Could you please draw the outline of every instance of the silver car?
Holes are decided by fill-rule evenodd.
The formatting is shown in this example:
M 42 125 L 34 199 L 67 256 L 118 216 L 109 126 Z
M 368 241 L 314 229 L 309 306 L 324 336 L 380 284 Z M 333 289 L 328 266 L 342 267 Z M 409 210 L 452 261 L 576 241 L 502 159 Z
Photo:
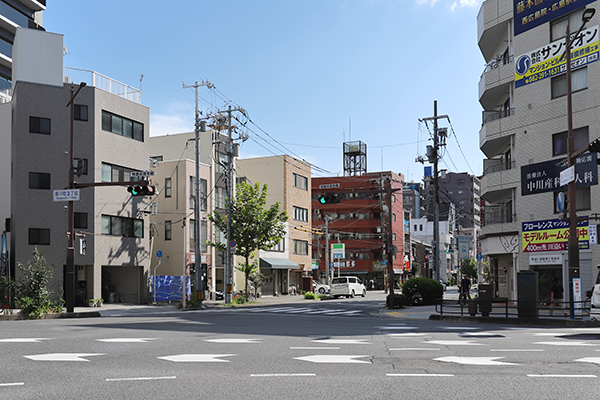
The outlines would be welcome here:
M 346 296 L 347 298 L 354 297 L 357 295 L 366 296 L 366 287 L 358 277 L 352 276 L 348 276 L 346 277 L 337 277 L 332 280 L 331 291 L 331 295 L 335 298 L 342 296 Z
M 313 279 L 313 292 L 315 293 L 322 294 L 326 294 L 330 293 L 330 289 L 329 285 L 323 284 L 319 283 L 321 282 L 315 281 Z

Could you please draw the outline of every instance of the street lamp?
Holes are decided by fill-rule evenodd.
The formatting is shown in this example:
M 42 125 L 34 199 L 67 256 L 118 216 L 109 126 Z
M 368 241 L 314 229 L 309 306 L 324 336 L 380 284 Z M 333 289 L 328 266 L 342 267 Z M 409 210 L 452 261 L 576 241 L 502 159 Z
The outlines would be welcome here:
M 574 295 L 572 285 L 573 278 L 579 278 L 579 243 L 577 235 L 576 191 L 576 186 L 575 179 L 568 184 L 569 218 L 569 229 L 568 252 L 569 265 L 568 272 L 569 279 L 570 307 L 570 312 L 572 319 L 574 316 Z M 567 103 L 568 129 L 567 155 L 568 167 L 572 167 L 574 163 L 573 153 L 575 152 L 573 129 L 572 91 L 571 78 L 571 47 L 573 43 L 570 32 L 569 24 L 567 21 L 566 34 L 566 47 L 565 52 L 561 58 L 566 56 Z M 595 9 L 591 8 L 585 10 L 582 16 L 582 25 L 573 37 L 576 38 L 595 14 Z
M 74 227 L 74 204 L 71 199 L 68 203 L 68 239 L 66 265 L 64 279 L 65 279 L 64 286 L 66 309 L 67 312 L 73 312 L 75 300 L 75 279 L 74 256 L 74 238 L 75 234 Z M 73 162 L 74 152 L 74 99 L 82 88 L 86 86 L 86 82 L 81 82 L 75 93 L 75 85 L 71 83 L 70 94 L 70 101 L 67 103 L 67 107 L 70 107 L 70 145 L 69 156 L 70 160 L 69 165 L 68 181 L 69 189 L 75 189 Z

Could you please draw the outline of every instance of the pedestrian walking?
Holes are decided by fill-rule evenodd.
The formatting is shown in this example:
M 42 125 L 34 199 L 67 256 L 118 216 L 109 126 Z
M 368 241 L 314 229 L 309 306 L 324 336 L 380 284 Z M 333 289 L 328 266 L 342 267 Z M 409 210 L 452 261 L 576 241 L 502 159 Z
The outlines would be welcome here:
M 470 293 L 471 283 L 469 279 L 465 276 L 463 276 L 463 278 L 460 283 L 459 290 L 460 291 L 459 296 L 459 303 L 467 299 L 471 299 Z
M 369 282 L 370 282 L 370 286 L 371 290 L 374 290 L 375 288 L 375 283 L 373 279 L 371 278 Z
M 562 309 L 565 317 L 569 315 L 565 309 L 565 304 L 563 301 L 563 296 L 564 290 L 557 277 L 553 278 L 553 284 L 551 288 L 550 307 L 549 315 L 553 317 L 553 312 L 555 307 L 557 306 Z

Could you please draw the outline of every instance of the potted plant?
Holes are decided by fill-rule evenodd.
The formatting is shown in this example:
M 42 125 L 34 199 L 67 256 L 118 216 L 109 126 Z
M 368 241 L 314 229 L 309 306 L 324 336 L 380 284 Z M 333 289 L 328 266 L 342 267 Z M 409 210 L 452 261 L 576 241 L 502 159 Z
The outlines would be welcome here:
M 99 298 L 94 300 L 95 307 L 101 307 L 104 301 L 102 298 Z

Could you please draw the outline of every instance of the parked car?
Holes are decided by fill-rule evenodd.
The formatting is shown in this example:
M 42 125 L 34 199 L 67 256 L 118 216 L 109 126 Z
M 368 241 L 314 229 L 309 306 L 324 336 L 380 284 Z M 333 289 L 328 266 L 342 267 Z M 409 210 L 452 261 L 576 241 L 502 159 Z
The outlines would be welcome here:
M 321 283 L 315 280 L 313 280 L 313 293 L 324 294 L 330 293 L 330 289 L 329 285 L 325 284 L 321 284 Z
M 331 289 L 331 295 L 335 298 L 341 296 L 345 296 L 348 298 L 352 297 L 352 299 L 356 295 L 366 296 L 366 287 L 358 277 L 352 276 L 345 277 L 337 277 L 332 280 Z

